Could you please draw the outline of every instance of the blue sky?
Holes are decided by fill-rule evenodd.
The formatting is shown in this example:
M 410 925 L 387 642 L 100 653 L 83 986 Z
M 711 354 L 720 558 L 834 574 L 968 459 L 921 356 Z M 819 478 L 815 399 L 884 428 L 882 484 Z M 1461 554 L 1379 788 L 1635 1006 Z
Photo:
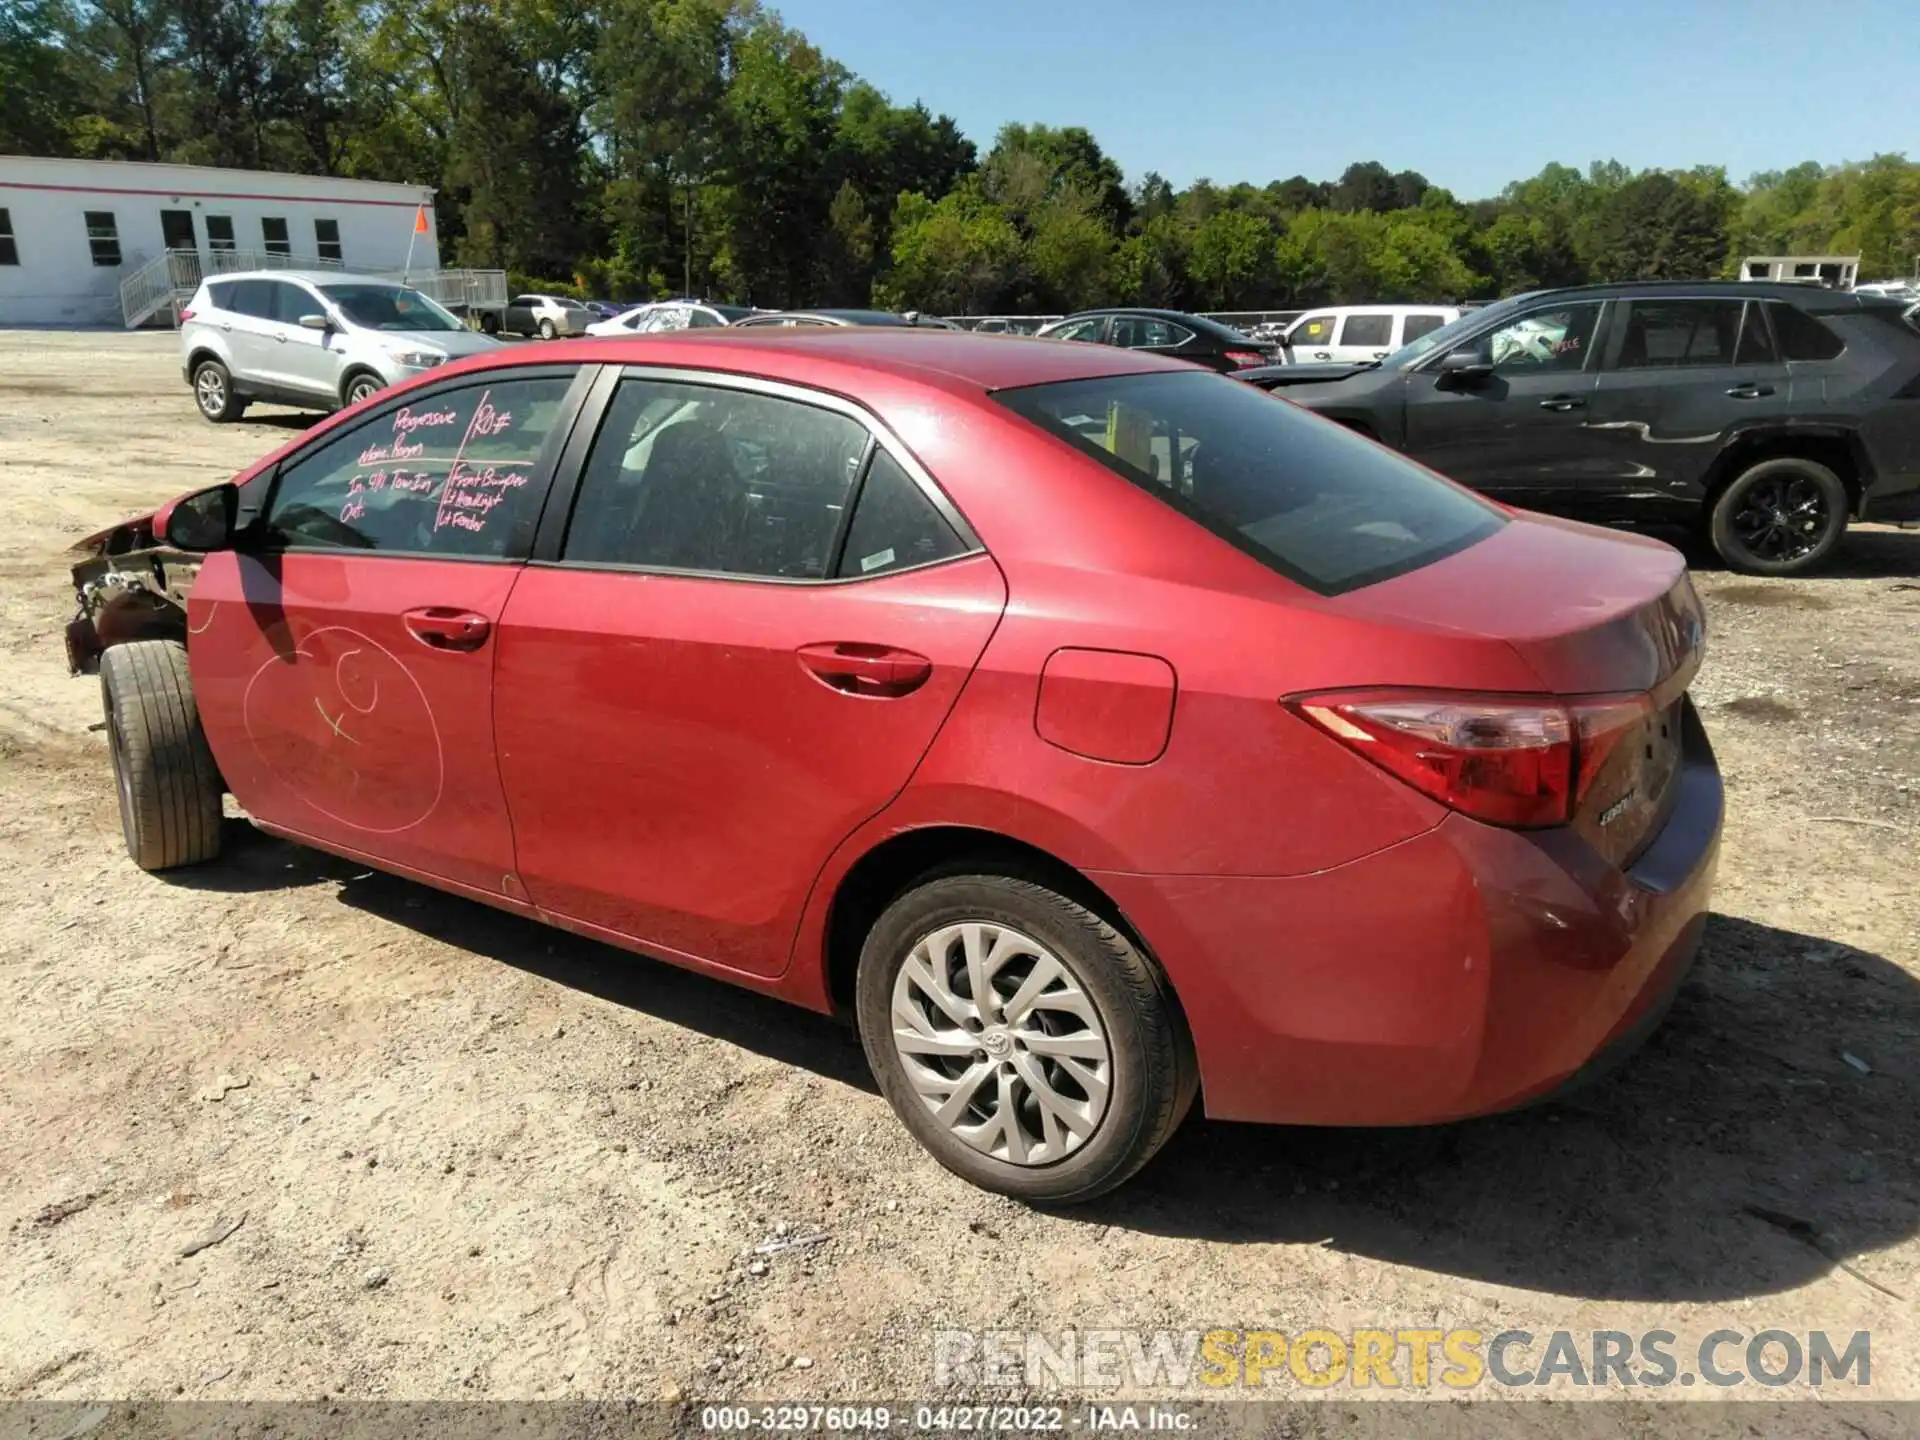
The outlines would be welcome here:
M 1465 199 L 1481 198 L 1555 160 L 1578 165 L 1614 157 L 1635 168 L 1725 164 L 1733 181 L 1812 158 L 1831 163 L 1891 150 L 1920 155 L 1920 4 L 1913 0 L 1604 0 L 1580 5 L 1559 0 L 1376 0 L 1372 3 L 1292 3 L 1281 0 L 769 0 L 791 25 L 902 104 L 915 98 L 956 118 L 985 153 L 999 125 L 1011 120 L 1085 125 L 1135 182 L 1151 168 L 1181 186 L 1202 175 L 1221 183 L 1288 178 L 1335 179 L 1350 161 L 1375 158 L 1395 170 L 1411 167 Z

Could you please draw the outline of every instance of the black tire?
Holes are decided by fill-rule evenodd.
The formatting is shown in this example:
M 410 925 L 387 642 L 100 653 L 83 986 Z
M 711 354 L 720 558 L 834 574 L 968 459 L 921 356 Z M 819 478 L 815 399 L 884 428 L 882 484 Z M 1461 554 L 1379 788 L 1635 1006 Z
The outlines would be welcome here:
M 192 380 L 197 410 L 211 423 L 226 423 L 238 419 L 245 409 L 245 402 L 234 394 L 231 374 L 221 362 L 207 358 L 194 367 Z
M 342 391 L 344 403 L 349 406 L 356 404 L 385 388 L 384 382 L 379 376 L 367 371 L 356 371 L 345 380 Z
M 222 784 L 196 709 L 184 646 L 172 640 L 147 640 L 114 645 L 102 654 L 100 670 L 107 729 L 126 847 L 132 860 L 144 870 L 155 871 L 211 860 L 220 850 L 222 822 Z
M 1849 498 L 1844 484 L 1831 468 L 1801 457 L 1778 457 L 1755 464 L 1738 475 L 1717 498 L 1709 518 L 1709 540 L 1718 554 L 1731 569 L 1741 573 L 1771 576 L 1790 576 L 1808 573 L 1824 562 L 1838 545 L 1849 521 Z
M 856 983 L 856 1011 L 863 1044 L 878 1085 L 908 1130 L 942 1165 L 975 1185 L 1029 1202 L 1058 1205 L 1086 1200 L 1119 1186 L 1152 1158 L 1182 1121 L 1198 1088 L 1192 1048 L 1162 976 L 1122 933 L 1081 904 L 1039 884 L 1007 875 L 954 873 L 924 880 L 895 899 L 873 925 L 863 946 Z M 1050 1163 L 1022 1164 L 988 1154 L 952 1133 L 915 1088 L 893 1039 L 895 982 L 918 944 L 945 928 L 969 921 L 1010 928 L 1046 948 L 1091 1001 L 1108 1041 L 1110 1079 L 1105 1110 L 1086 1137 Z M 985 1049 L 949 1061 L 954 1068 L 978 1066 L 1013 1077 L 1015 1063 L 1046 1063 L 1030 1053 L 994 1061 Z M 985 1046 L 990 1036 L 974 1022 L 968 1025 Z M 1005 1096 L 1020 1082 L 1007 1077 Z M 1032 1086 L 1020 1092 L 1033 1104 Z M 1018 972 L 1004 983 L 1017 986 Z M 971 1093 L 984 1094 L 987 1080 Z
M 552 320 L 543 318 L 538 323 L 538 333 L 541 340 L 553 341 L 556 335 L 556 328 Z
M 479 322 L 481 331 L 490 336 L 498 334 L 501 328 L 500 316 L 492 312 L 482 312 Z

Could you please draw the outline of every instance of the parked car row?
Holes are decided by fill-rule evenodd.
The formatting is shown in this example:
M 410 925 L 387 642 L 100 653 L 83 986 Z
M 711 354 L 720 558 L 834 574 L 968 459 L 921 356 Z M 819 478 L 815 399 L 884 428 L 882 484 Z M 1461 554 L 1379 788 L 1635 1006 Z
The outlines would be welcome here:
M 1688 690 L 1702 657 L 1702 613 L 1678 554 L 1660 543 L 1503 509 L 1341 426 L 1152 349 L 1030 342 L 812 316 L 668 335 L 486 349 L 325 420 L 240 474 L 86 541 L 67 644 L 76 670 L 98 669 L 126 851 L 147 870 L 214 861 L 223 842 L 223 791 L 268 832 L 852 1020 L 888 1103 L 934 1158 L 977 1185 L 1038 1202 L 1078 1201 L 1124 1182 L 1160 1148 L 1196 1101 L 1218 1119 L 1339 1126 L 1432 1124 L 1529 1103 L 1610 1064 L 1645 1039 L 1689 969 L 1708 910 L 1723 808 L 1716 760 Z
M 1160 309 L 1115 308 L 1081 312 L 1044 326 L 1039 336 L 1168 357 L 1229 373 L 1343 422 L 1504 503 L 1598 522 L 1697 527 L 1736 570 L 1780 576 L 1808 572 L 1833 552 L 1851 518 L 1920 520 L 1920 311 L 1899 297 L 1752 281 L 1595 286 L 1525 295 L 1476 309 L 1416 305 L 1340 307 L 1301 315 L 1280 344 L 1265 346 L 1209 318 Z M 391 282 L 301 271 L 232 275 L 205 282 L 182 318 L 183 369 L 206 418 L 230 421 L 253 399 L 327 407 L 357 403 L 384 386 L 493 344 L 419 293 Z M 939 317 L 850 308 L 768 312 L 695 300 L 658 302 L 603 321 L 577 300 L 525 293 L 503 311 L 503 329 L 550 339 L 585 333 L 628 338 L 677 330 L 836 328 L 957 329 Z

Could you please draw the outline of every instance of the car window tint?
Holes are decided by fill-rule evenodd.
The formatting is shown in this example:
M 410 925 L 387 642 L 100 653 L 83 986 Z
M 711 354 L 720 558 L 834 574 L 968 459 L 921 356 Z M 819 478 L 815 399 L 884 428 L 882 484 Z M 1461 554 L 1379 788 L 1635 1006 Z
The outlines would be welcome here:
M 1748 302 L 1745 307 L 1735 358 L 1737 364 L 1746 365 L 1775 363 L 1779 359 L 1766 322 L 1763 306 L 1757 302 Z
M 532 477 L 543 445 L 558 419 L 570 379 L 558 376 L 489 382 L 425 395 L 326 441 L 284 463 L 260 527 L 267 548 L 312 547 L 438 555 L 496 557 L 523 553 L 542 499 Z
M 963 553 L 965 546 L 925 493 L 884 449 L 877 449 L 858 496 L 837 573 L 841 577 L 872 575 L 929 563 Z
M 1345 345 L 1384 349 L 1390 343 L 1393 317 L 1387 314 L 1375 315 L 1351 315 L 1346 317 L 1340 343 Z
M 1404 323 L 1402 343 L 1410 343 L 1440 328 L 1446 321 L 1443 315 L 1426 313 L 1406 315 Z
M 285 324 L 298 324 L 301 316 L 310 313 L 325 313 L 322 304 L 302 287 L 286 282 L 272 282 L 274 309 L 272 318 Z
M 271 319 L 274 315 L 276 301 L 275 292 L 275 282 L 255 279 L 235 282 L 231 309 L 236 313 L 259 319 Z
M 240 282 L 225 281 L 208 284 L 208 293 L 212 305 L 223 310 L 233 310 L 235 306 L 235 290 Z
M 563 560 L 768 577 L 820 579 L 828 575 L 847 500 L 869 440 L 865 428 L 843 414 L 788 399 L 732 389 L 629 378 L 620 384 L 593 445 L 563 549 Z
M 1578 371 L 1584 367 L 1600 309 L 1599 303 L 1564 306 L 1530 313 L 1473 342 L 1473 349 L 1499 373 L 1514 374 Z
M 1733 362 L 1744 305 L 1740 300 L 1690 300 L 1656 301 L 1634 300 L 1628 306 L 1615 368 L 1626 370 L 1727 365 Z
M 1419 567 L 1474 544 L 1506 523 L 1495 508 L 1353 432 L 1229 377 L 1195 372 L 1146 374 L 1063 382 L 995 392 L 993 398 L 1288 578 L 1322 594 L 1336 594 Z
M 1331 346 L 1338 316 L 1317 315 L 1307 317 L 1298 322 L 1289 334 L 1287 343 L 1291 346 Z
M 690 314 L 689 328 L 707 328 L 724 326 L 727 322 L 724 318 L 712 311 L 704 309 L 693 309 Z
M 1110 344 L 1127 348 L 1168 347 L 1177 346 L 1192 338 L 1193 332 L 1158 317 L 1142 316 L 1115 316 Z
M 1059 340 L 1090 342 L 1099 342 L 1106 322 L 1104 317 L 1092 317 L 1083 320 L 1066 323 L 1049 333 L 1047 338 Z
M 1792 361 L 1815 361 L 1836 358 L 1844 349 L 1844 341 L 1823 323 L 1790 303 L 1774 302 L 1769 307 L 1774 332 L 1778 339 L 1780 350 L 1785 359 Z

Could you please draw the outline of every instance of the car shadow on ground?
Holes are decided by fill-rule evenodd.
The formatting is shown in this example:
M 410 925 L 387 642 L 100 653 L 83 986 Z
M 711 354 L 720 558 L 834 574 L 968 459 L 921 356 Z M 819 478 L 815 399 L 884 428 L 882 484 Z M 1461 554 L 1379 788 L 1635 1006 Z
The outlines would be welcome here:
M 1809 574 L 1791 577 L 1794 581 L 1811 581 L 1858 579 L 1920 579 L 1920 529 L 1900 529 L 1889 526 L 1855 527 L 1850 528 L 1832 554 Z M 1650 532 L 1682 549 L 1692 570 L 1735 577 L 1711 547 L 1695 536 L 1682 532 L 1655 532 Z M 1769 583 L 1762 577 L 1758 583 Z
M 1834 941 L 1715 914 L 1698 961 L 1666 1022 L 1642 1052 L 1609 1078 L 1556 1104 L 1452 1126 L 1387 1131 L 1260 1127 L 1191 1119 L 1148 1168 L 1117 1193 L 1060 1214 L 1068 1222 L 1223 1243 L 1310 1244 L 1442 1274 L 1595 1299 L 1710 1301 L 1776 1293 L 1850 1265 L 1844 1283 L 1911 1298 L 1912 1278 L 1881 1263 L 1877 1253 L 1920 1232 L 1920 983 L 1889 959 Z M 343 903 L 434 939 L 870 1093 L 875 1090 L 852 1029 L 811 1012 L 264 835 L 235 820 L 221 861 L 166 878 L 228 892 L 336 882 Z
M 299 410 L 261 410 L 250 408 L 242 417 L 240 423 L 250 426 L 261 426 L 293 432 L 306 431 L 327 417 L 319 412 Z
M 624 1007 L 691 1029 L 849 1086 L 877 1094 L 855 1032 L 844 1023 L 753 992 L 315 850 L 264 834 L 242 819 L 227 820 L 220 859 L 213 863 L 165 873 L 161 879 L 190 888 L 239 894 L 337 883 L 340 902 L 431 938 Z
M 1336 1131 L 1190 1123 L 1132 1185 L 1080 1212 L 1090 1221 L 1156 1233 L 1231 1242 L 1302 1243 L 1482 1281 L 1591 1298 L 1704 1301 L 1774 1293 L 1851 1265 L 1846 1284 L 1911 1297 L 1912 1276 L 1879 1262 L 1876 1253 L 1920 1233 L 1920 1074 L 1912 1049 L 1920 1028 L 1920 984 L 1886 958 L 1819 938 L 1715 914 L 1699 961 L 1665 1023 L 1641 1053 L 1607 1079 L 1556 1104 L 1431 1130 Z

